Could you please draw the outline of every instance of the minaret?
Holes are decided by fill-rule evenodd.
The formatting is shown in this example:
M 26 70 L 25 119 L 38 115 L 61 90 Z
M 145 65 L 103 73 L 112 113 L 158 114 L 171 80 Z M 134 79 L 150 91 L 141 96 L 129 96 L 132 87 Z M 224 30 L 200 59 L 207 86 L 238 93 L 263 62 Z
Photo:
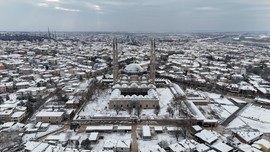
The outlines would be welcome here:
M 49 41 L 51 39 L 51 35 L 49 27 L 48 28 L 48 35 Z
M 113 39 L 113 82 L 115 85 L 118 79 L 118 72 L 119 70 L 118 67 L 119 69 L 118 64 L 118 52 L 117 39 Z
M 151 54 L 150 59 L 150 77 L 153 84 L 155 84 L 155 70 L 156 72 L 155 67 L 155 61 L 156 63 L 155 58 L 155 40 L 153 40 L 155 39 L 151 40 L 151 47 L 150 56 Z

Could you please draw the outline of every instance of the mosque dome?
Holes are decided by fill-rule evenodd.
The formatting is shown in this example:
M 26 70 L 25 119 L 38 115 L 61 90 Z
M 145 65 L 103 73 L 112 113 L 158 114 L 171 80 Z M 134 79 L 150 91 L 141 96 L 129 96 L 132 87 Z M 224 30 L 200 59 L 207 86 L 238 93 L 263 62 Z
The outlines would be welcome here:
M 138 64 L 133 63 L 128 65 L 127 65 L 124 70 L 126 73 L 139 73 L 144 72 L 144 69 Z

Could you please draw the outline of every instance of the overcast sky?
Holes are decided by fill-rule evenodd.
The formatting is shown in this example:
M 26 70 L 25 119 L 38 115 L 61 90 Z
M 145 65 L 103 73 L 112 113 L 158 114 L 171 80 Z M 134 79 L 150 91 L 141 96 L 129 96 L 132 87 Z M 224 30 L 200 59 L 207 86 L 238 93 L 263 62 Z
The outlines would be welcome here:
M 46 31 L 49 26 L 51 29 L 59 31 L 115 31 L 138 32 L 186 32 L 209 31 L 270 31 L 270 0 L 0 0 L 0 31 Z

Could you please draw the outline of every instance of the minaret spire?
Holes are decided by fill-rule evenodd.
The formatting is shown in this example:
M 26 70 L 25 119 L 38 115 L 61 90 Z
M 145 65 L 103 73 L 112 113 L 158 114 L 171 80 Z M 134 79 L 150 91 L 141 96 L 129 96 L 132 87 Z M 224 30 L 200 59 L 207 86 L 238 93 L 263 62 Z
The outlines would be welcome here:
M 115 85 L 118 79 L 118 73 L 119 69 L 118 64 L 118 50 L 117 39 L 115 39 L 117 38 L 113 39 L 113 82 Z
M 155 62 L 156 64 L 155 57 L 155 39 L 152 39 L 151 42 L 150 58 L 150 77 L 153 84 L 155 84 L 155 70 L 156 72 L 155 67 Z

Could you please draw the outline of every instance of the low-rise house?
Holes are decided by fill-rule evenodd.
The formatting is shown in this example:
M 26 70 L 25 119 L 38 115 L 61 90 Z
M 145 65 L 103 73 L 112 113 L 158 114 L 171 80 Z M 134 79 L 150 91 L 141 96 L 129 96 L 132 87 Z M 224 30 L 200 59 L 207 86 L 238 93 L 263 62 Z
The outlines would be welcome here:
M 214 144 L 213 143 L 212 148 L 218 152 L 231 152 L 235 149 L 234 148 L 224 143 L 220 142 Z
M 67 108 L 71 108 L 75 109 L 79 107 L 80 101 L 76 98 L 72 98 L 74 99 L 71 99 L 66 102 L 66 106 Z
M 132 127 L 130 126 L 117 126 L 117 131 L 122 132 L 130 132 L 132 129 Z
M 142 136 L 143 134 L 143 139 L 146 140 L 150 140 L 151 138 L 151 131 L 149 126 L 142 126 L 142 134 L 143 132 Z
M 89 140 L 91 144 L 96 144 L 98 141 L 99 137 L 99 133 L 97 132 L 91 132 L 90 137 L 89 135 Z
M 116 151 L 119 152 L 130 152 L 131 150 L 131 140 L 127 139 L 128 140 L 118 140 L 116 146 Z
M 260 140 L 254 142 L 254 144 L 258 145 L 262 148 L 259 148 L 264 151 L 270 151 L 270 142 L 264 139 L 260 139 Z
M 192 140 L 185 139 L 183 140 L 182 140 L 179 142 L 177 143 L 179 144 L 186 149 L 190 151 L 195 151 L 196 147 L 197 144 L 199 144 L 195 141 L 191 139 Z
M 0 84 L 0 93 L 6 93 L 7 92 L 6 87 L 6 85 L 2 84 Z
M 45 94 L 47 89 L 45 88 L 47 87 L 30 87 L 26 89 L 21 89 L 16 92 L 17 98 L 26 98 L 30 96 L 33 98 L 40 98 Z
M 113 139 L 109 140 L 105 140 L 104 143 L 103 150 L 111 150 L 115 151 L 116 149 L 116 147 L 117 141 Z
M 244 131 L 242 132 L 234 132 L 235 137 L 238 138 L 241 142 L 250 144 L 257 140 L 261 139 L 261 138 L 263 135 L 264 134 L 260 132 L 256 132 L 252 131 L 250 132 Z
M 48 112 L 43 111 L 39 112 L 36 116 L 36 120 L 37 122 L 41 121 L 39 122 L 50 123 L 58 123 L 62 122 L 62 121 L 64 117 L 64 112 Z
M 156 133 L 162 133 L 163 131 L 163 127 L 161 126 L 154 126 L 154 129 Z
M 11 117 L 13 113 L 13 110 L 3 110 L 5 111 L 0 111 L 0 121 L 2 121 L 6 122 L 11 120 Z
M 242 152 L 262 152 L 262 151 L 250 145 L 246 144 L 241 144 L 238 146 L 238 150 Z
M 113 130 L 113 125 L 109 125 L 107 126 L 87 126 L 86 128 L 86 132 L 112 132 Z
M 16 122 L 20 122 L 24 119 L 26 115 L 26 111 L 21 111 L 19 112 L 14 112 L 11 117 L 11 121 Z
M 169 145 L 169 151 L 172 152 L 185 152 L 186 150 L 184 147 L 177 143 Z
M 27 141 L 29 142 L 25 143 L 25 151 L 27 152 L 31 152 L 42 143 L 38 142 L 32 141 Z
M 29 87 L 30 87 L 30 83 L 28 82 L 19 82 L 15 84 L 17 90 L 18 88 L 18 90 L 21 89 L 25 89 Z
M 200 144 L 196 145 L 196 151 L 201 152 L 206 152 L 210 150 L 210 147 L 204 144 Z
M 162 148 L 158 145 L 153 145 L 155 146 L 150 147 L 148 151 L 151 152 L 166 152 L 166 150 Z
M 203 131 L 202 129 L 202 131 L 195 134 L 195 137 L 201 142 L 207 145 L 211 145 L 213 143 L 218 139 L 218 135 L 217 132 L 213 131 L 209 131 L 204 129 Z
M 195 134 L 201 131 L 203 129 L 198 125 L 193 125 L 191 128 L 191 133 L 194 134 Z

